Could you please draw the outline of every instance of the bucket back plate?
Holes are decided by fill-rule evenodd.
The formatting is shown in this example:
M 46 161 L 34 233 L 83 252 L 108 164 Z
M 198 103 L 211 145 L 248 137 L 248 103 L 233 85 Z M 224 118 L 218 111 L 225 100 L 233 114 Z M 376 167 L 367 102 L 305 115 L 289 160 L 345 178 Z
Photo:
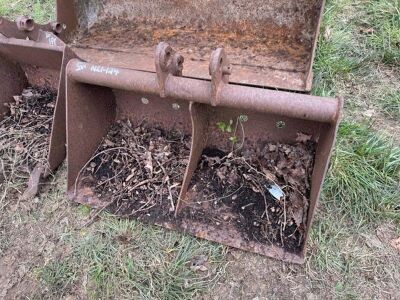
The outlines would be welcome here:
M 310 91 L 312 76 L 311 69 L 324 1 L 320 0 L 290 0 L 278 1 L 274 0 L 240 1 L 221 0 L 149 1 L 137 0 L 133 1 L 119 0 L 97 1 L 59 1 L 58 21 L 67 23 L 71 34 L 75 32 L 76 51 L 86 60 L 103 64 L 150 71 L 154 71 L 153 58 L 153 46 L 162 41 L 167 42 L 186 57 L 185 76 L 208 79 L 208 58 L 214 48 L 223 47 L 229 54 L 236 71 L 231 78 L 232 82 L 301 91 Z M 109 49 L 114 50 L 99 62 L 100 55 L 96 55 L 94 50 Z

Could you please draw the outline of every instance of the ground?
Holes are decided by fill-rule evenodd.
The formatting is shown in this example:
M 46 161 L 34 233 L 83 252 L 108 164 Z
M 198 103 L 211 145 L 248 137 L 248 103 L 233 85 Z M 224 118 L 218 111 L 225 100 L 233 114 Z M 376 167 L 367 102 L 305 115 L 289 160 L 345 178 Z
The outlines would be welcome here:
M 66 170 L 63 166 L 48 183 L 42 187 L 40 196 L 30 201 L 19 200 L 17 189 L 12 192 L 17 196 L 10 198 L 0 197 L 0 299 L 126 299 L 133 298 L 156 299 L 285 299 L 289 298 L 302 299 L 400 299 L 400 152 L 400 0 L 329 0 L 326 6 L 314 68 L 314 95 L 344 96 L 345 112 L 320 204 L 309 242 L 307 260 L 304 265 L 293 265 L 232 249 L 162 229 L 123 219 L 70 203 L 64 194 Z M 19 14 L 31 14 L 40 22 L 53 17 L 53 1 L 25 0 L 8 1 L 0 0 L 0 15 L 14 17 Z

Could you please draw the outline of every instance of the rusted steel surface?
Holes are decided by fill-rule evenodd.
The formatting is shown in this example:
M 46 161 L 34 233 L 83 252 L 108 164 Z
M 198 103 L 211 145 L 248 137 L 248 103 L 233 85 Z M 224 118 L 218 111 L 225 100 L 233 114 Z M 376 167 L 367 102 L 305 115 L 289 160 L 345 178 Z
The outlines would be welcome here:
M 28 39 L 36 41 L 39 41 L 41 32 L 46 32 L 58 35 L 63 31 L 63 24 L 56 22 L 50 22 L 46 24 L 36 24 L 33 19 L 22 16 L 17 18 L 15 22 L 9 20 L 5 18 L 0 16 L 0 34 L 4 35 L 5 37 L 21 39 Z
M 311 69 L 323 4 L 322 0 L 249 1 L 241 0 L 232 2 L 228 0 L 196 1 L 142 1 L 107 0 L 109 1 L 88 1 L 76 3 L 72 1 L 59 1 L 61 6 L 69 9 L 60 10 L 59 22 L 72 24 L 69 29 L 78 32 L 74 45 L 86 48 L 95 48 L 99 50 L 87 49 L 76 50 L 79 55 L 90 62 L 108 64 L 93 57 L 102 57 L 102 49 L 113 49 L 114 61 L 117 62 L 117 57 L 128 51 L 133 59 L 129 62 L 130 68 L 154 72 L 153 57 L 153 46 L 162 41 L 167 42 L 187 59 L 186 76 L 208 79 L 208 58 L 215 48 L 224 47 L 237 71 L 231 77 L 232 82 L 299 91 L 309 91 L 311 87 Z
M 275 91 L 266 89 L 230 84 L 225 84 L 220 92 L 219 101 L 220 106 L 251 110 L 266 113 L 272 113 L 284 116 L 308 120 L 333 123 L 337 119 L 338 109 L 338 103 L 336 99 L 284 92 Z M 69 65 L 67 72 L 70 77 L 79 82 L 91 84 L 98 84 L 102 86 L 141 93 L 155 94 L 159 93 L 157 77 L 155 73 L 96 65 L 76 60 L 72 60 Z M 207 104 L 211 104 L 212 94 L 212 87 L 209 81 L 200 80 L 191 78 L 179 77 L 170 77 L 165 84 L 165 95 L 170 98 L 197 102 Z
M 70 59 L 77 57 L 58 37 L 55 33 L 60 33 L 62 29 L 60 24 L 54 22 L 43 25 L 36 24 L 33 20 L 21 16 L 16 22 L 11 22 L 4 18 L 0 18 L 0 87 L 3 92 L 0 96 L 0 109 L 3 114 L 9 113 L 4 104 L 13 100 L 13 96 L 21 94 L 22 89 L 29 84 L 34 85 L 45 85 L 54 88 L 58 90 L 52 130 L 48 154 L 48 166 L 37 166 L 31 178 L 29 187 L 26 195 L 30 195 L 37 192 L 39 181 L 42 175 L 46 176 L 56 169 L 65 158 L 66 154 L 65 104 L 66 100 L 65 87 L 65 71 L 67 63 Z
M 49 170 L 47 172 L 53 172 L 64 160 L 66 156 L 66 66 L 70 60 L 77 57 L 73 51 L 67 47 L 65 47 L 60 67 L 60 72 L 59 76 L 58 89 L 56 104 L 52 126 L 50 142 L 48 156 Z M 44 175 L 46 176 L 49 174 L 47 173 Z
M 211 105 L 216 106 L 220 104 L 220 93 L 223 85 L 229 83 L 229 77 L 231 74 L 231 66 L 228 61 L 227 57 L 223 48 L 219 48 L 213 51 L 211 55 L 209 69 L 209 73 L 211 77 Z
M 10 60 L 18 62 L 22 64 L 34 65 L 48 69 L 59 70 L 62 57 L 65 46 L 53 46 L 46 43 L 10 38 L 5 38 L 0 36 L 0 51 L 2 55 L 6 57 Z
M 165 85 L 167 81 L 169 76 L 182 76 L 183 64 L 184 60 L 182 56 L 177 53 L 166 43 L 161 43 L 156 47 L 155 60 L 156 72 L 158 81 L 160 97 L 165 97 Z
M 1 89 L 0 98 L 0 118 L 3 118 L 4 114 L 8 112 L 8 109 L 5 105 L 5 103 L 9 102 L 14 98 L 12 97 L 19 93 L 28 85 L 28 81 L 25 74 L 23 70 L 19 65 L 14 62 L 7 59 L 2 55 L 0 53 L 0 85 Z
M 189 108 L 189 112 L 191 117 L 192 131 L 192 142 L 188 165 L 187 166 L 185 175 L 182 183 L 182 187 L 176 207 L 175 216 L 177 216 L 180 211 L 185 204 L 186 195 L 192 178 L 200 160 L 203 150 L 206 146 L 208 137 L 209 118 L 208 117 L 209 113 L 207 105 L 193 102 L 191 102 Z
M 191 189 L 190 185 L 204 149 L 210 147 L 228 151 L 229 143 L 216 128 L 218 121 L 234 119 L 243 114 L 248 117 L 244 130 L 246 134 L 246 144 L 253 145 L 261 140 L 283 143 L 294 143 L 299 132 L 307 133 L 318 144 L 315 159 L 315 165 L 311 185 L 310 207 L 307 223 L 307 236 L 309 231 L 334 142 L 343 101 L 338 99 L 317 97 L 269 90 L 232 84 L 222 78 L 230 73 L 228 61 L 221 48 L 215 52 L 210 61 L 210 80 L 180 77 L 181 72 L 174 72 L 175 68 L 165 68 L 173 62 L 172 57 L 177 53 L 165 44 L 160 44 L 156 51 L 156 62 L 158 73 L 147 72 L 92 64 L 76 59 L 71 60 L 67 67 L 67 96 L 68 190 L 71 198 L 81 203 L 102 203 L 90 188 L 80 186 L 80 172 L 91 158 L 108 129 L 116 120 L 127 118 L 138 124 L 145 118 L 151 125 L 169 130 L 173 128 L 190 135 L 192 139 L 189 159 L 183 180 L 175 215 L 176 221 L 155 222 L 159 225 L 187 232 L 194 235 L 231 246 L 291 262 L 303 263 L 305 255 L 305 243 L 298 254 L 288 252 L 280 248 L 244 239 L 234 226 L 227 223 L 217 226 L 193 220 L 189 222 L 180 218 L 183 209 L 196 201 L 196 194 Z M 285 124 L 282 128 L 277 128 L 278 123 Z M 160 62 L 165 62 L 162 69 Z

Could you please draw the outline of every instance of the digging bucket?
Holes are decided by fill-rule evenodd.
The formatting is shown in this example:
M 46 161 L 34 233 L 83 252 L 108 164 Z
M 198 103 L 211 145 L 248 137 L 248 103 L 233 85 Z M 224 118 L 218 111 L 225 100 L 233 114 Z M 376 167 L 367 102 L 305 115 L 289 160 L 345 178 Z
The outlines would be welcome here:
M 58 2 L 58 21 L 67 24 L 66 38 L 72 41 L 71 46 L 81 59 L 72 59 L 67 65 L 67 137 L 68 191 L 70 198 L 77 202 L 108 210 L 120 216 L 133 217 L 149 223 L 186 232 L 205 239 L 290 262 L 303 263 L 308 235 L 334 143 L 342 107 L 341 99 L 315 97 L 306 94 L 311 88 L 313 59 L 323 5 L 323 1 L 182 1 L 119 1 Z
M 0 17 L 0 84 L 2 92 L 0 96 L 0 108 L 1 120 L 11 112 L 8 103 L 13 103 L 13 97 L 21 95 L 22 91 L 29 86 L 45 87 L 58 91 L 54 111 L 46 166 L 36 166 L 32 171 L 31 176 L 25 196 L 30 197 L 36 193 L 40 177 L 46 177 L 60 165 L 66 156 L 65 101 L 65 68 L 68 61 L 76 56 L 59 37 L 64 27 L 59 23 L 53 22 L 44 25 L 36 24 L 31 18 L 20 17 L 14 22 L 10 21 L 5 18 Z

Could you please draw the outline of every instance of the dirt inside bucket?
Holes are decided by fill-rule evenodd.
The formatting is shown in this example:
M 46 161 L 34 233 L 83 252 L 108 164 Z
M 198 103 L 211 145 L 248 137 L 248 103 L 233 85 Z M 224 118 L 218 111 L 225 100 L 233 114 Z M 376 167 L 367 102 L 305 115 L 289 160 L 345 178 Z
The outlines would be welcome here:
M 162 221 L 173 217 L 190 151 L 190 137 L 177 131 L 168 131 L 149 125 L 145 123 L 134 125 L 128 120 L 119 120 L 113 125 L 90 161 L 86 165 L 81 174 L 80 186 L 88 186 L 94 191 L 96 199 L 108 201 L 106 205 L 109 211 L 120 216 L 131 216 L 146 221 Z
M 230 227 L 234 226 L 244 241 L 253 241 L 267 245 L 275 245 L 293 253 L 298 253 L 302 248 L 306 226 L 310 192 L 310 182 L 313 168 L 316 144 L 311 140 L 311 136 L 299 133 L 297 142 L 291 145 L 287 144 L 265 142 L 228 153 L 212 148 L 205 149 L 188 191 L 188 197 L 194 201 L 187 203 L 175 218 L 174 213 L 186 168 L 190 151 L 190 136 L 176 131 L 167 131 L 145 123 L 133 125 L 129 120 L 119 120 L 113 125 L 95 153 L 82 169 L 77 180 L 77 194 L 74 201 L 99 207 L 119 216 L 136 218 L 149 223 L 162 224 L 171 228 L 186 228 L 182 225 L 192 220 L 223 231 L 225 226 Z
M 298 142 L 293 145 L 274 143 L 261 143 L 255 147 L 243 148 L 239 151 L 225 153 L 217 149 L 208 148 L 204 150 L 199 166 L 192 180 L 188 195 L 195 201 L 183 209 L 182 218 L 191 219 L 207 224 L 211 224 L 222 230 L 227 226 L 234 226 L 244 240 L 249 240 L 264 244 L 275 245 L 293 253 L 297 253 L 301 250 L 305 234 L 310 192 L 310 182 L 313 168 L 315 152 L 315 143 L 311 141 L 311 137 L 304 134 L 298 133 Z
M 0 181 L 1 185 L 6 188 L 11 184 L 15 184 L 20 181 L 25 185 L 30 173 L 36 165 L 46 166 L 49 146 L 50 136 L 56 100 L 56 92 L 46 87 L 40 87 L 36 86 L 24 89 L 21 95 L 14 96 L 14 102 L 11 98 L 9 103 L 5 104 L 9 107 L 9 113 L 5 115 L 0 123 L 0 162 L 1 166 Z

